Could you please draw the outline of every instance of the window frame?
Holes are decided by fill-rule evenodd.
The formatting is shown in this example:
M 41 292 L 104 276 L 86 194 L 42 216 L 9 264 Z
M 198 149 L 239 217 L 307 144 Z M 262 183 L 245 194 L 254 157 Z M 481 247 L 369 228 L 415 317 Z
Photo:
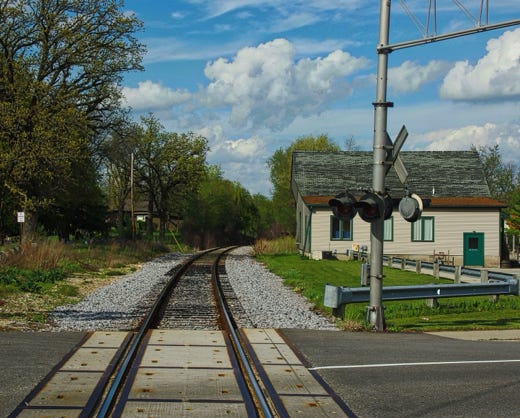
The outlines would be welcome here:
M 391 217 L 385 220 L 384 221 L 384 227 L 383 240 L 386 242 L 390 242 L 394 241 L 394 218 L 392 215 Z M 389 233 L 389 237 L 385 236 L 387 235 L 387 226 L 388 224 L 390 229 Z
M 353 241 L 353 218 L 348 221 L 344 221 L 332 215 L 330 217 L 330 229 L 329 233 L 331 241 Z M 344 237 L 344 227 L 345 222 L 349 222 L 349 226 L 350 236 L 347 238 Z M 334 221 L 338 222 L 338 229 L 339 237 L 334 237 Z
M 435 242 L 435 217 L 429 216 L 421 217 L 411 224 L 411 242 Z M 425 239 L 426 222 L 431 221 L 431 239 Z M 415 239 L 417 228 L 420 228 L 420 235 L 419 239 Z

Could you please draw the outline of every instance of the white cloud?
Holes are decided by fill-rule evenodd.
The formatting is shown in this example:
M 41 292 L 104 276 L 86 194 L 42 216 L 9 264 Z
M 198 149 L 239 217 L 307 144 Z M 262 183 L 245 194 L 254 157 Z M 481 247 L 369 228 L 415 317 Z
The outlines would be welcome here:
M 294 13 L 298 10 L 327 11 L 350 11 L 359 7 L 363 4 L 361 0 L 310 0 L 303 2 L 289 2 L 285 0 L 222 0 L 218 1 L 212 0 L 188 0 L 193 4 L 199 4 L 207 10 L 207 19 L 214 18 L 221 15 L 246 8 L 263 8 L 270 7 L 281 13 L 289 15 Z
M 486 123 L 482 125 L 470 125 L 457 128 L 434 131 L 421 135 L 418 135 L 415 139 L 423 145 L 420 149 L 431 150 L 468 150 L 473 144 L 477 147 L 485 146 L 483 147 L 498 145 L 504 160 L 517 162 L 520 158 L 520 123 L 513 122 L 500 124 L 490 123 Z
M 210 148 L 209 154 L 212 159 L 227 162 L 247 162 L 252 160 L 265 158 L 266 154 L 265 143 L 261 138 L 257 136 L 246 138 L 231 139 L 227 137 L 224 127 L 218 123 L 213 125 L 208 125 L 203 128 L 197 130 L 197 133 L 207 138 Z
M 457 100 L 485 100 L 508 99 L 518 100 L 520 96 L 520 28 L 513 31 L 508 31 L 496 39 L 491 39 L 487 44 L 487 54 L 483 57 L 473 66 L 467 61 L 459 61 L 447 75 L 441 88 L 440 93 L 442 98 Z
M 390 68 L 388 72 L 388 80 L 389 88 L 398 93 L 405 93 L 417 91 L 425 84 L 430 82 L 440 77 L 447 72 L 452 65 L 446 62 L 434 60 L 423 66 L 411 61 L 406 60 L 398 67 Z
M 221 143 L 214 145 L 211 153 L 214 157 L 218 156 L 220 160 L 240 162 L 249 161 L 265 155 L 265 148 L 264 143 L 260 138 L 252 137 L 253 138 L 231 140 L 227 140 Z
M 187 91 L 173 90 L 160 84 L 147 80 L 148 81 L 139 82 L 137 88 L 123 87 L 123 100 L 125 105 L 128 106 L 137 111 L 152 110 L 160 110 L 167 109 L 186 102 L 191 98 L 191 94 Z
M 205 105 L 216 107 L 231 106 L 230 124 L 237 126 L 264 127 L 274 129 L 281 129 L 297 117 L 324 110 L 330 102 L 348 96 L 351 90 L 345 79 L 345 77 L 366 66 L 368 61 L 363 58 L 356 58 L 345 52 L 338 50 L 331 53 L 324 58 L 294 60 L 296 52 L 295 46 L 285 39 L 277 39 L 255 47 L 241 48 L 232 61 L 221 58 L 208 64 L 205 69 L 205 74 L 211 81 L 206 90 Z
M 231 139 L 227 137 L 225 127 L 217 123 L 197 130 L 197 133 L 207 138 L 210 148 L 208 155 L 208 163 L 220 165 L 225 178 L 238 182 L 253 193 L 262 193 L 265 195 L 269 194 L 270 184 L 266 170 L 266 161 L 269 155 L 270 155 L 266 148 L 266 142 L 258 136 L 247 138 Z
M 302 27 L 308 26 L 320 21 L 320 17 L 316 14 L 308 13 L 303 13 L 295 13 L 278 20 L 273 23 L 273 24 L 268 31 L 272 33 L 283 32 Z

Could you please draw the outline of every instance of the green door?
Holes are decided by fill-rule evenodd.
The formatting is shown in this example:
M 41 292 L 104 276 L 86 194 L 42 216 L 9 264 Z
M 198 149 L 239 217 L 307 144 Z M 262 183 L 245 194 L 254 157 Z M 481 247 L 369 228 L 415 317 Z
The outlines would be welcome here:
M 466 266 L 484 266 L 484 233 L 470 232 L 472 233 L 463 233 L 464 239 L 464 245 L 463 264 Z

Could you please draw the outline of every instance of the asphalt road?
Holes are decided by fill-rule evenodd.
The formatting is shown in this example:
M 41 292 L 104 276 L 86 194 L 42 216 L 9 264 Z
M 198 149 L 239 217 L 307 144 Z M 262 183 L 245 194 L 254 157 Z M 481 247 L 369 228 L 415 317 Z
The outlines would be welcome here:
M 7 417 L 31 391 L 51 370 L 61 359 L 81 341 L 85 333 L 71 332 L 62 332 L 58 333 L 48 332 L 0 332 L 0 417 Z
M 520 417 L 520 341 L 499 341 L 495 340 L 479 341 L 461 340 L 425 334 L 320 332 L 284 329 L 284 333 L 325 380 L 345 402 L 354 413 L 362 417 Z
M 493 340 L 480 341 L 462 340 L 427 334 L 366 333 L 300 330 L 282 330 L 286 337 L 306 359 L 309 367 L 313 367 L 358 417 L 520 417 L 520 333 L 513 334 L 517 341 L 497 341 L 495 333 L 490 335 Z M 0 417 L 6 417 L 57 363 L 68 352 L 82 339 L 84 333 L 16 332 L 0 332 Z M 461 333 L 466 336 L 473 334 Z

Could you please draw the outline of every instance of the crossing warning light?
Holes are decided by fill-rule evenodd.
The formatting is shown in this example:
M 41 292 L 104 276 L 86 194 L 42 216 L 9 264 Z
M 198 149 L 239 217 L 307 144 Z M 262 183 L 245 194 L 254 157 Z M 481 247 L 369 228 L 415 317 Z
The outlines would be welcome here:
M 406 221 L 410 222 L 414 222 L 421 216 L 423 209 L 423 203 L 421 198 L 413 193 L 409 195 L 402 198 L 399 204 L 399 211 L 401 215 Z
M 387 220 L 391 215 L 393 210 L 393 205 L 392 200 L 389 195 L 381 197 L 374 193 L 368 192 L 365 194 L 357 201 L 353 195 L 348 191 L 339 195 L 334 198 L 329 200 L 329 205 L 332 209 L 334 216 L 342 220 L 350 220 L 358 213 L 363 220 L 370 223 L 382 217 Z
M 357 203 L 355 198 L 349 191 L 342 193 L 329 200 L 329 205 L 332 209 L 333 215 L 342 220 L 349 220 L 353 218 L 357 213 L 356 204 Z

